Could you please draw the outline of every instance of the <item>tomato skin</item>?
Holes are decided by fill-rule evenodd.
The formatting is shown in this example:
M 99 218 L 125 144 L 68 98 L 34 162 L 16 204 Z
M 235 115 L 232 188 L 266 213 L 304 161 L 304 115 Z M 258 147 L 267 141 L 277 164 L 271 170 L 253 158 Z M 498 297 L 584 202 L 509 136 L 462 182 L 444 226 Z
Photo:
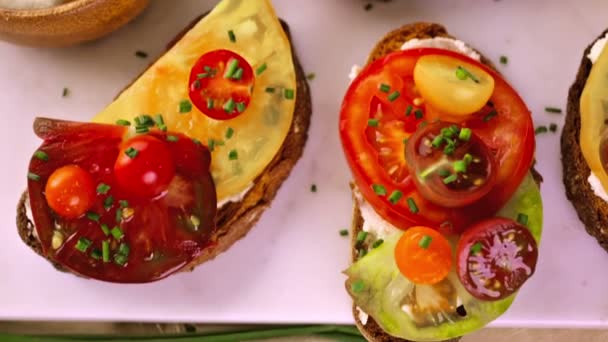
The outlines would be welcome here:
M 164 142 L 150 135 L 141 135 L 129 139 L 122 147 L 119 153 L 114 166 L 115 178 L 120 188 L 130 197 L 143 199 L 155 197 L 166 191 L 175 174 L 175 167 L 173 159 L 169 150 L 166 144 L 170 142 Z M 133 157 L 129 156 L 130 151 L 137 150 L 137 154 Z
M 477 223 L 463 233 L 457 247 L 457 272 L 462 284 L 469 293 L 479 299 L 488 301 L 499 300 L 507 297 L 514 293 L 534 274 L 538 256 L 537 242 L 527 228 L 512 220 L 504 218 L 492 218 Z
M 432 285 L 437 283 L 446 278 L 452 267 L 452 250 L 450 245 L 446 238 L 437 231 L 428 227 L 416 226 L 409 229 L 402 235 L 395 248 L 395 261 L 402 274 L 411 281 L 416 284 L 421 284 Z M 421 246 L 421 240 L 426 239 L 430 239 L 428 244 L 425 248 Z
M 343 100 L 340 116 L 339 131 L 345 156 L 359 190 L 374 209 L 385 219 L 398 228 L 405 229 L 417 225 L 437 227 L 447 222 L 457 233 L 477 220 L 493 216 L 511 197 L 531 167 L 535 146 L 533 125 L 529 111 L 521 98 L 497 72 L 474 60 L 454 52 L 444 50 L 422 48 L 391 53 L 367 65 L 351 84 Z M 438 120 L 459 123 L 473 129 L 494 155 L 497 162 L 496 184 L 489 193 L 473 204 L 460 208 L 448 208 L 428 201 L 416 189 L 413 178 L 409 174 L 397 181 L 384 169 L 377 166 L 380 153 L 368 139 L 368 121 L 370 114 L 370 104 L 376 95 L 389 104 L 395 113 L 405 113 L 407 107 L 412 101 L 408 96 L 407 84 L 411 81 L 414 67 L 418 57 L 431 54 L 446 55 L 474 64 L 492 76 L 495 81 L 494 92 L 490 99 L 494 108 L 486 108 L 467 117 L 454 118 L 424 104 L 422 121 L 429 123 Z M 383 184 L 388 194 L 399 190 L 403 195 L 402 200 L 394 204 L 389 201 L 389 196 L 378 196 L 372 189 L 372 184 Z M 403 90 L 399 98 L 392 102 L 386 101 L 387 95 L 378 89 L 381 83 L 390 84 L 392 90 Z M 419 210 L 411 212 L 406 199 L 414 200 Z M 486 116 L 493 109 L 497 114 L 487 121 Z M 405 131 L 406 139 L 411 134 Z M 405 163 L 399 167 L 408 167 Z
M 96 192 L 96 188 L 93 179 L 89 173 L 77 165 L 66 165 L 54 171 L 48 179 L 45 188 L 45 196 L 49 207 L 62 217 L 69 219 L 77 218 L 85 214 L 92 206 L 95 200 Z
M 255 79 L 252 67 L 242 56 L 230 50 L 221 49 L 211 51 L 203 54 L 191 69 L 189 81 L 189 96 L 193 104 L 203 113 L 211 118 L 218 120 L 227 120 L 235 118 L 241 114 L 238 103 L 247 108 L 249 104 Z M 231 61 L 237 61 L 242 74 L 239 79 L 225 77 L 226 71 L 229 67 Z M 226 106 L 228 101 L 233 101 L 233 103 L 227 111 Z

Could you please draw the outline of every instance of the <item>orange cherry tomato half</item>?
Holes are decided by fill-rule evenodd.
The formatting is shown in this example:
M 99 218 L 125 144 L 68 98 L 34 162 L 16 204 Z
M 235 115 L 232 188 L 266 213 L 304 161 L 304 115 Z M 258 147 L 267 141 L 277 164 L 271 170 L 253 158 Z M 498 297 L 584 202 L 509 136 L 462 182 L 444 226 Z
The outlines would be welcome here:
M 428 227 L 416 226 L 406 230 L 398 242 L 395 249 L 395 261 L 401 273 L 413 283 L 430 285 L 435 284 L 446 278 L 452 267 L 452 249 L 447 239 L 437 231 Z
M 189 96 L 193 104 L 204 114 L 216 120 L 226 120 L 234 118 L 246 110 L 250 101 L 254 84 L 254 74 L 251 66 L 243 57 L 236 53 L 228 50 L 214 50 L 201 56 L 191 70 L 189 82 Z
M 81 216 L 89 210 L 95 201 L 96 189 L 93 179 L 89 173 L 77 165 L 68 165 L 57 169 L 50 175 L 45 187 L 45 194 L 48 205 L 58 214 L 62 217 L 70 219 L 77 218 Z
M 175 167 L 172 155 L 167 145 L 172 142 L 164 142 L 157 138 L 150 135 L 141 135 L 130 139 L 123 145 L 119 153 L 114 166 L 115 178 L 120 189 L 130 198 L 152 198 L 166 191 L 175 174 Z

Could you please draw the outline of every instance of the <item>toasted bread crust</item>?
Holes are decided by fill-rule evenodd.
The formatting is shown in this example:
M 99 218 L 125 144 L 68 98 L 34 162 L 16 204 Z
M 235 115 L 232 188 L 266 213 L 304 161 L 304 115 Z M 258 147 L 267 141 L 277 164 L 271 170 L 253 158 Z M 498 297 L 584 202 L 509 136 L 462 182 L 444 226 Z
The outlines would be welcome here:
M 368 59 L 368 64 L 389 53 L 400 50 L 401 46 L 408 40 L 416 38 L 420 39 L 427 38 L 442 37 L 453 38 L 442 25 L 431 23 L 420 22 L 406 25 L 387 34 L 376 45 Z M 352 310 L 356 325 L 365 338 L 372 342 L 410 342 L 410 341 L 392 336 L 388 334 L 370 316 L 364 325 L 359 318 L 357 307 L 354 303 Z M 364 221 L 356 198 L 353 190 L 353 213 L 351 231 L 351 257 L 354 262 L 357 258 L 357 242 L 356 240 L 358 233 L 362 231 Z M 542 182 L 542 176 L 532 167 L 531 172 L 538 185 Z M 494 69 L 496 69 L 493 63 L 488 59 L 480 54 L 482 63 Z M 447 340 L 444 342 L 458 342 L 460 338 Z M 351 286 L 347 281 L 346 286 Z M 366 248 L 369 246 L 362 246 L 361 247 Z M 354 185 L 350 187 L 354 189 Z
M 563 181 L 565 186 L 567 198 L 571 201 L 580 219 L 584 224 L 587 232 L 597 240 L 601 247 L 608 251 L 608 203 L 595 195 L 587 179 L 591 171 L 582 153 L 580 142 L 581 119 L 580 114 L 580 98 L 593 65 L 590 60 L 586 57 L 594 43 L 608 33 L 607 29 L 585 49 L 575 81 L 570 88 L 568 98 L 566 118 L 561 137 L 561 148 L 563 172 Z
M 212 238 L 216 243 L 213 248 L 207 249 L 182 270 L 191 271 L 198 265 L 215 257 L 226 250 L 249 232 L 258 220 L 263 212 L 269 207 L 278 190 L 301 156 L 307 139 L 312 109 L 310 90 L 302 67 L 296 55 L 292 44 L 292 52 L 297 82 L 297 94 L 293 120 L 288 134 L 283 144 L 275 157 L 255 181 L 253 186 L 247 193 L 241 201 L 227 203 L 218 209 L 216 220 L 217 228 Z M 38 254 L 44 257 L 40 243 L 35 235 L 34 225 L 26 213 L 25 205 L 28 200 L 27 192 L 25 192 L 18 203 L 17 212 L 17 226 L 19 234 L 23 241 Z M 167 47 L 168 50 L 206 14 L 196 19 L 171 41 Z M 281 20 L 282 26 L 289 38 L 291 38 L 287 24 Z M 49 260 L 59 271 L 66 271 L 62 266 Z

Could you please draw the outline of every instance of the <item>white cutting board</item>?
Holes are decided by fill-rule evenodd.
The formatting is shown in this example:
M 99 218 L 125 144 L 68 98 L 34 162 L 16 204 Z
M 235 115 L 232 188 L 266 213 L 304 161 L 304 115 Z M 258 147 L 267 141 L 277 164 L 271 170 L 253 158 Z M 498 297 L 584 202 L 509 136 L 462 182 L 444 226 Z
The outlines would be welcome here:
M 344 290 L 342 271 L 349 263 L 349 242 L 337 232 L 349 226 L 351 203 L 348 189 L 349 173 L 344 161 L 337 133 L 338 108 L 348 84 L 350 65 L 364 62 L 371 47 L 385 32 L 416 19 L 444 23 L 451 33 L 477 47 L 496 62 L 501 54 L 509 56 L 509 64 L 499 68 L 527 102 L 538 124 L 562 123 L 564 116 L 543 113 L 544 106 L 565 107 L 568 88 L 573 81 L 584 49 L 608 24 L 608 1 L 586 1 L 513 0 L 403 1 L 376 3 L 371 11 L 364 11 L 365 1 L 349 0 L 274 1 L 278 14 L 290 23 L 295 46 L 306 70 L 317 74 L 311 83 L 314 107 L 310 137 L 304 155 L 255 229 L 225 254 L 191 273 L 179 274 L 157 283 L 142 285 L 117 285 L 88 280 L 55 271 L 46 261 L 33 253 L 20 241 L 15 228 L 15 205 L 26 183 L 27 161 L 40 142 L 31 131 L 32 119 L 37 115 L 87 121 L 150 62 L 134 57 L 135 50 L 146 50 L 152 57 L 158 55 L 170 39 L 195 16 L 210 9 L 215 1 L 185 0 L 176 1 L 156 0 L 139 19 L 106 39 L 80 47 L 64 49 L 33 49 L 0 43 L 0 114 L 2 118 L 0 197 L 2 240 L 0 247 L 0 319 L 35 320 L 179 321 L 237 323 L 352 323 L 350 299 Z M 536 327 L 608 327 L 608 255 L 584 231 L 563 191 L 558 134 L 546 134 L 538 138 L 538 168 L 545 178 L 542 189 L 545 202 L 545 231 L 537 274 L 526 285 L 508 313 L 493 326 Z M 64 86 L 72 91 L 68 98 L 60 97 Z M 309 192 L 311 183 L 318 184 L 318 193 Z

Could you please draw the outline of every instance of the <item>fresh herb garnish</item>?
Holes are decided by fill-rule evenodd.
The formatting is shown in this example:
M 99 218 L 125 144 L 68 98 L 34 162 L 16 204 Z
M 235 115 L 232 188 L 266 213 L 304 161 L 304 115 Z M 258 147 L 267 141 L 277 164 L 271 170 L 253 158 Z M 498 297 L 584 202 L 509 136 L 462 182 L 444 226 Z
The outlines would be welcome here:
M 170 142 L 177 142 L 179 139 L 179 137 L 174 135 L 167 135 L 166 140 Z
M 535 134 L 540 134 L 548 132 L 548 128 L 546 126 L 540 125 L 542 126 L 537 126 L 535 130 Z
M 365 290 L 365 285 L 363 281 L 364 280 L 358 280 L 354 281 L 351 285 L 351 288 L 352 292 L 357 293 L 359 293 Z
M 108 226 L 109 225 L 103 224 L 100 225 L 102 232 L 103 230 L 104 235 L 107 236 L 110 234 L 110 230 Z
M 459 177 L 455 174 L 452 174 L 447 177 L 443 179 L 443 183 L 447 185 L 457 180 L 458 178 Z
M 122 119 L 118 119 L 116 122 L 117 125 L 126 126 L 130 126 L 130 122 L 127 120 Z
M 267 87 L 266 89 L 265 87 L 265 92 L 269 93 L 273 93 L 275 92 L 275 88 L 271 87 Z
M 234 43 L 236 42 L 236 37 L 233 30 L 229 30 L 228 33 L 229 40 Z
M 314 73 L 310 73 L 306 75 L 306 79 L 310 81 L 314 80 L 316 78 L 316 74 Z
M 508 64 L 508 57 L 504 55 L 501 55 L 499 59 L 500 63 L 504 65 Z
M 557 124 L 553 123 L 552 122 L 549 126 L 549 130 L 553 133 L 555 133 L 556 132 L 558 128 Z
M 419 242 L 419 247 L 423 248 L 424 249 L 428 249 L 432 241 L 432 237 L 427 235 L 426 235 L 422 237 Z
M 349 232 L 347 229 L 343 229 L 339 231 L 340 236 L 348 236 Z
M 102 251 L 98 249 L 93 249 L 90 255 L 92 259 L 96 260 L 100 260 L 102 257 Z
M 96 190 L 98 194 L 107 194 L 107 193 L 111 188 L 110 186 L 104 183 L 99 183 Z
M 69 94 L 69 89 L 65 87 L 64 86 L 62 93 L 62 97 L 64 97 L 64 98 L 68 96 Z
M 469 78 L 476 83 L 480 83 L 479 79 L 468 70 L 462 66 L 458 66 L 456 70 L 456 77 L 460 80 L 465 80 Z
M 408 105 L 406 109 L 406 116 L 409 116 L 411 113 L 413 109 L 413 106 L 412 105 Z
M 379 89 L 381 92 L 388 93 L 390 90 L 390 86 L 388 84 L 384 84 L 384 83 L 379 85 Z
M 192 109 L 192 105 L 190 101 L 186 99 L 183 100 L 179 102 L 179 112 L 182 113 L 187 113 L 191 111 Z
M 133 159 L 138 155 L 139 151 L 136 149 L 132 147 L 130 147 L 124 152 L 129 158 Z
M 223 76 L 226 79 L 231 79 L 238 68 L 239 62 L 237 59 L 233 58 L 231 58 L 228 63 L 226 69 L 226 70 Z
M 100 218 L 100 215 L 94 212 L 87 212 L 86 214 L 87 218 L 93 221 L 98 222 L 99 222 Z
M 246 106 L 244 102 L 239 102 L 237 103 L 236 104 L 236 108 L 239 113 L 241 113 L 245 111 L 246 110 Z
M 40 180 L 40 176 L 32 172 L 28 172 L 27 177 L 30 180 L 34 181 L 38 181 Z
M 49 158 L 48 154 L 40 150 L 39 150 L 35 152 L 34 155 L 36 158 L 42 161 L 48 161 L 49 159 Z
M 149 128 L 146 126 L 137 126 L 135 130 L 135 131 L 137 134 L 141 134 L 148 133 L 149 132 Z
M 408 206 L 410 212 L 415 214 L 419 212 L 419 210 L 413 198 L 409 197 L 407 200 Z
M 518 213 L 516 221 L 522 225 L 527 226 L 528 222 L 528 215 L 527 215 L 523 213 Z
M 295 93 L 293 89 L 284 89 L 284 97 L 289 100 L 290 100 L 294 99 Z
M 471 137 L 472 133 L 472 131 L 470 128 L 466 128 L 466 127 L 461 129 L 459 135 L 459 139 L 463 141 L 469 141 Z
M 492 109 L 489 113 L 484 116 L 483 121 L 486 122 L 490 121 L 490 120 L 498 114 L 496 110 Z
M 119 240 L 123 238 L 124 237 L 124 233 L 120 227 L 118 226 L 113 227 L 110 232 L 113 237 L 117 240 Z
M 373 249 L 377 248 L 383 244 L 384 240 L 383 239 L 379 239 L 375 241 L 372 245 L 372 249 Z
M 110 256 L 110 244 L 109 240 L 105 240 L 103 241 L 102 242 L 102 259 L 104 263 L 105 263 L 109 262 Z
M 368 126 L 371 127 L 378 127 L 379 121 L 378 119 L 368 119 Z
M 103 202 L 104 207 L 106 210 L 110 209 L 113 204 L 114 200 L 113 196 L 109 196 L 105 198 Z
M 399 91 L 396 91 L 392 92 L 392 93 L 388 95 L 388 100 L 392 102 L 399 98 L 400 94 L 400 92 Z
M 226 131 L 225 136 L 226 139 L 230 139 L 234 134 L 234 129 L 232 127 L 228 127 Z
M 225 102 L 223 106 L 223 110 L 229 114 L 232 114 L 233 110 L 234 110 L 235 104 L 234 100 L 231 98 Z
M 123 255 L 123 254 L 118 253 L 114 255 L 114 261 L 117 265 L 121 266 L 125 266 L 128 260 L 128 256 Z
M 417 119 L 422 119 L 423 115 L 423 111 L 420 109 L 416 109 L 414 112 L 416 120 Z
M 92 241 L 84 237 L 81 237 L 77 242 L 75 245 L 75 249 L 76 249 L 81 252 L 86 252 L 91 245 L 92 243 Z
M 256 69 L 256 75 L 258 76 L 262 74 L 267 68 L 267 64 L 265 63 L 261 65 Z
M 372 187 L 373 191 L 378 195 L 381 196 L 385 196 L 387 193 L 386 189 L 383 185 L 379 184 L 373 184 Z
M 356 238 L 356 242 L 360 244 L 360 243 L 364 242 L 368 235 L 368 232 L 363 231 L 359 231 Z
M 402 192 L 398 190 L 394 190 L 388 198 L 389 202 L 394 205 L 398 203 L 399 200 L 403 197 L 403 193 Z
M 121 208 L 125 208 L 129 207 L 129 202 L 126 200 L 121 200 L 120 199 L 119 204 Z
M 238 158 L 238 151 L 234 149 L 230 151 L 228 155 L 230 161 L 231 160 L 237 160 Z
M 241 80 L 244 72 L 242 68 L 238 68 L 235 72 L 232 77 L 232 79 L 237 80 Z
M 545 111 L 549 113 L 560 114 L 562 113 L 562 109 L 555 107 L 545 107 Z
M 481 252 L 482 246 L 483 245 L 479 242 L 476 242 L 471 248 L 470 250 L 471 254 L 475 255 L 476 254 L 480 252 Z

